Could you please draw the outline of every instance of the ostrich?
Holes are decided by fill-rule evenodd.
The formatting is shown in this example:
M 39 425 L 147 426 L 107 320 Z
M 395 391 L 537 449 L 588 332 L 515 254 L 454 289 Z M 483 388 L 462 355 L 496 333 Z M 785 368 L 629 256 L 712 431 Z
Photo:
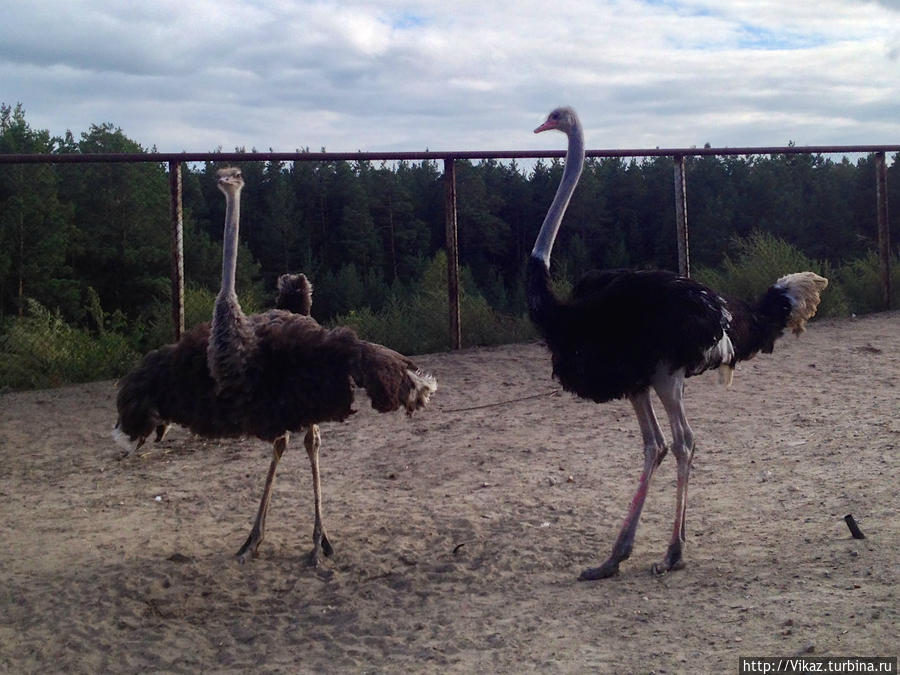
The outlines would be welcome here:
M 191 369 L 192 380 L 186 398 L 199 393 L 189 428 L 200 435 L 217 436 L 251 435 L 273 443 L 273 454 L 257 514 L 249 536 L 235 555 L 241 564 L 256 556 L 265 532 L 265 524 L 276 468 L 287 446 L 290 432 L 305 431 L 304 443 L 312 467 L 314 506 L 313 548 L 308 559 L 310 565 L 317 566 L 320 552 L 330 557 L 334 552 L 323 525 L 318 455 L 320 445 L 319 422 L 343 421 L 353 413 L 354 385 L 365 389 L 375 409 L 383 413 L 403 408 L 410 414 L 426 405 L 438 385 L 432 376 L 420 372 L 411 360 L 383 346 L 360 340 L 350 328 L 325 329 L 310 317 L 278 309 L 250 316 L 243 315 L 234 290 L 239 220 L 239 202 L 243 181 L 239 169 L 228 168 L 218 171 L 218 186 L 226 198 L 222 288 L 217 298 L 212 322 L 207 330 L 193 330 L 172 348 L 180 352 L 184 362 L 171 358 L 167 364 L 169 378 L 181 364 Z M 123 422 L 120 429 L 134 441 Z
M 141 448 L 150 434 L 155 430 L 155 442 L 161 442 L 174 422 L 206 436 L 226 436 L 240 434 L 240 429 L 217 413 L 214 392 L 215 383 L 208 373 L 206 359 L 210 322 L 203 322 L 187 332 L 179 343 L 167 345 L 147 354 L 141 364 L 119 382 L 117 402 L 119 417 L 116 427 L 116 437 L 120 439 L 127 455 Z M 312 286 L 304 274 L 283 274 L 278 278 L 275 308 L 309 316 L 311 309 Z
M 391 412 L 402 407 L 410 414 L 426 405 L 437 384 L 434 378 L 421 372 L 410 359 L 383 346 L 360 340 L 349 328 L 324 329 L 312 318 L 276 309 L 248 317 L 242 312 L 235 291 L 240 195 L 244 183 L 239 168 L 225 168 L 218 171 L 218 186 L 226 197 L 222 285 L 214 307 L 207 353 L 208 368 L 216 384 L 217 394 L 246 432 L 273 443 L 273 454 L 257 516 L 249 537 L 237 554 L 241 561 L 255 554 L 263 538 L 266 515 L 276 468 L 286 447 L 290 432 L 305 430 L 305 445 L 312 468 L 315 516 L 310 564 L 317 565 L 319 550 L 330 556 L 333 552 L 322 522 L 318 453 L 320 441 L 317 424 L 326 421 L 344 421 L 352 412 L 353 384 L 364 388 L 378 412 Z
M 633 406 L 642 436 L 644 463 L 638 486 L 609 558 L 599 566 L 582 571 L 580 580 L 607 578 L 618 573 L 619 563 L 629 557 L 649 483 L 668 449 L 651 405 L 650 388 L 655 391 L 663 404 L 672 432 L 671 449 L 677 464 L 676 510 L 672 537 L 663 561 L 652 566 L 652 573 L 660 574 L 683 567 L 687 487 L 694 449 L 694 436 L 686 418 L 683 402 L 684 378 L 718 367 L 722 381 L 730 385 L 735 362 L 753 357 L 758 351 L 769 353 L 787 326 L 797 334 L 804 332 L 806 321 L 814 315 L 827 280 L 811 272 L 792 273 L 777 280 L 754 305 L 723 297 L 695 281 L 664 271 L 605 270 L 588 272 L 575 286 L 570 299 L 560 300 L 553 294 L 549 269 L 551 249 L 584 163 L 584 144 L 581 124 L 572 108 L 562 107 L 553 111 L 534 133 L 555 129 L 569 136 L 563 177 L 540 230 L 527 265 L 527 296 L 530 317 L 544 338 L 552 356 L 553 373 L 565 390 L 599 403 L 625 396 Z

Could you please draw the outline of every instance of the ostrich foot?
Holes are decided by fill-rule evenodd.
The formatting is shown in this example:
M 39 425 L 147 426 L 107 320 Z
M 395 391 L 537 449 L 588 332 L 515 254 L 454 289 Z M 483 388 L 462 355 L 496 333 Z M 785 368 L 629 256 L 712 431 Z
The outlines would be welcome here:
M 164 423 L 156 426 L 155 430 L 156 434 L 154 442 L 162 442 L 167 434 L 171 426 L 169 423 Z
M 333 547 L 327 537 L 323 532 L 322 541 L 322 550 L 326 557 L 332 557 L 334 553 Z
M 248 538 L 235 555 L 237 562 L 242 565 L 246 563 L 250 559 L 258 556 L 258 548 L 262 540 L 261 537 L 258 537 L 255 532 L 251 532 Z
M 317 567 L 319 562 L 319 554 L 320 550 L 326 557 L 332 557 L 334 552 L 332 545 L 325 534 L 323 533 L 320 540 L 316 540 L 313 549 L 310 553 L 308 559 L 308 565 L 311 567 Z
M 651 567 L 651 573 L 656 576 L 660 576 L 666 574 L 667 572 L 679 570 L 685 567 L 685 562 L 682 556 L 682 546 L 680 541 L 671 544 L 668 549 L 664 559 L 659 563 L 654 563 Z
M 619 563 L 610 559 L 605 562 L 599 567 L 585 569 L 579 577 L 579 581 L 586 581 L 602 579 L 617 575 L 619 572 Z

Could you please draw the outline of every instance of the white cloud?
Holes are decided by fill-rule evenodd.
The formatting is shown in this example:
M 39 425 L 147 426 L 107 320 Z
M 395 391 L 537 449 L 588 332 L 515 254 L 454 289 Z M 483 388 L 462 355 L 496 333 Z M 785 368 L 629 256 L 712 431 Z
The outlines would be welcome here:
M 165 150 L 201 151 L 239 146 L 290 151 L 300 147 L 335 150 L 500 149 L 559 146 L 559 139 L 529 134 L 545 112 L 562 102 L 579 109 L 592 147 L 723 145 L 837 144 L 895 142 L 900 136 L 895 102 L 900 99 L 900 34 L 897 1 L 823 0 L 817 3 L 785 3 L 780 0 L 608 0 L 604 2 L 499 2 L 316 2 L 207 0 L 185 3 L 163 0 L 150 3 L 50 1 L 10 4 L 0 30 L 0 101 L 24 103 L 30 124 L 53 132 L 84 131 L 92 123 L 112 121 L 141 144 Z

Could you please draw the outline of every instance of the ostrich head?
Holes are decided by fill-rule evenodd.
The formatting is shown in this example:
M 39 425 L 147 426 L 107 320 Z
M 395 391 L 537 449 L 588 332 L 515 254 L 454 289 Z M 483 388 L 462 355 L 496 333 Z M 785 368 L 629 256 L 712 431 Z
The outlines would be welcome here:
M 233 196 L 239 193 L 244 184 L 241 171 L 238 167 L 225 167 L 217 171 L 217 187 L 226 195 L 230 193 Z
M 559 107 L 552 111 L 548 116 L 545 122 L 535 129 L 533 133 L 539 133 L 547 130 L 556 129 L 568 134 L 579 126 L 579 120 L 573 109 L 569 107 Z

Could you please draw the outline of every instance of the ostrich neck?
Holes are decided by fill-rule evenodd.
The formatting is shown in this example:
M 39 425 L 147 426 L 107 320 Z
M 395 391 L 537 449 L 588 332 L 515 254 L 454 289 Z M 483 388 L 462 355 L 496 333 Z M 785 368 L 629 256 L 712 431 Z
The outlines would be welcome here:
M 229 192 L 226 196 L 226 204 L 225 225 L 223 239 L 223 255 L 222 282 L 220 296 L 225 297 L 236 297 L 235 283 L 238 249 L 239 222 L 240 212 L 240 192 L 234 195 Z
M 571 197 L 578 182 L 584 164 L 584 142 L 580 124 L 568 133 L 568 144 L 563 175 L 560 184 L 537 237 L 531 256 L 540 260 L 549 268 L 551 251 L 560 226 Z
M 231 401 L 242 400 L 245 393 L 249 364 L 256 347 L 255 335 L 249 320 L 242 311 L 235 290 L 235 286 L 239 225 L 239 191 L 235 194 L 226 191 L 226 213 L 223 242 L 222 286 L 214 305 L 207 351 L 207 361 L 210 373 L 216 383 L 216 392 L 244 392 Z

